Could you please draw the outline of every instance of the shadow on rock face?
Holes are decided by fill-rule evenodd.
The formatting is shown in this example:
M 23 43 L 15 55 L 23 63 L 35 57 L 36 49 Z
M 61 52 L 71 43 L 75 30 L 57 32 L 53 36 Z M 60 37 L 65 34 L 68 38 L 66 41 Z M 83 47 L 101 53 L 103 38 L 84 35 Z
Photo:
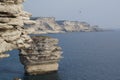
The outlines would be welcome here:
M 42 75 L 38 75 L 32 76 L 28 75 L 24 75 L 23 80 L 61 80 L 58 73 L 56 72 L 52 72 L 54 73 L 50 73 Z

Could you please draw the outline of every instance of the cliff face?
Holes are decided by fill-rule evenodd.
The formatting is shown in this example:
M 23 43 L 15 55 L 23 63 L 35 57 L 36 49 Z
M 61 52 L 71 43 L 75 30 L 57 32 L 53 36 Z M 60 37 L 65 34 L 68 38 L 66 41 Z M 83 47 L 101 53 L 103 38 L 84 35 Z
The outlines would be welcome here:
M 58 40 L 54 38 L 47 37 L 41 36 L 37 37 L 32 37 L 33 41 L 31 44 L 31 47 L 29 48 L 23 49 L 21 50 L 20 59 L 21 62 L 25 67 L 24 66 L 25 70 L 26 73 L 31 75 L 42 74 L 50 72 L 57 71 L 58 69 L 58 62 L 61 58 L 61 49 L 58 45 L 57 47 L 58 41 Z
M 35 29 L 34 33 L 37 34 L 41 33 L 39 34 L 44 33 L 58 33 L 62 32 L 62 29 L 60 25 L 56 23 L 55 18 L 53 17 L 47 17 L 49 18 L 45 17 L 40 17 L 42 18 L 32 19 L 35 20 L 36 24 L 34 25 L 28 25 L 24 27 L 28 27 L 27 26 L 32 28 Z
M 36 21 L 36 24 L 34 25 L 28 25 L 24 27 L 30 27 L 34 29 L 35 29 L 34 34 L 50 33 L 54 33 L 69 32 L 89 32 L 98 31 L 102 31 L 102 29 L 98 28 L 100 27 L 90 26 L 91 25 L 85 22 L 73 21 L 65 21 L 67 20 L 61 21 L 56 21 L 54 17 L 41 17 L 39 18 L 32 18 L 32 20 Z
M 65 31 L 70 32 L 80 32 L 81 31 L 88 32 L 92 31 L 91 28 L 92 28 L 89 24 L 85 22 L 71 21 L 62 21 L 64 22 L 57 21 L 57 23 L 63 27 Z
M 23 10 L 22 2 L 23 4 L 24 0 L 0 0 L 0 55 L 5 52 L 13 49 L 20 48 L 26 48 L 30 46 L 29 44 L 32 40 L 31 39 L 27 34 L 28 33 L 24 30 L 23 26 L 24 24 L 33 23 L 33 22 L 29 20 L 29 17 L 32 15 L 28 13 L 24 11 Z

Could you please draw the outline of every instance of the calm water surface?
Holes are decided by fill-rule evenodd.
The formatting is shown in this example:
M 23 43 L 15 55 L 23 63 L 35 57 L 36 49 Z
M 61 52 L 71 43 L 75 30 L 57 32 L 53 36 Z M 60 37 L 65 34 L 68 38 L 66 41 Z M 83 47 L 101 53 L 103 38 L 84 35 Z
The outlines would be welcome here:
M 20 64 L 18 55 L 19 51 L 18 50 L 14 50 L 10 52 L 11 56 L 10 58 L 2 59 L 0 61 L 0 80 L 11 80 L 16 77 L 22 78 L 24 80 L 120 80 L 120 36 L 119 38 L 120 32 L 93 32 L 89 33 L 74 33 L 56 34 L 50 34 L 48 35 L 59 39 L 60 41 L 59 45 L 62 47 L 64 53 L 63 54 L 64 58 L 62 59 L 60 63 L 60 67 L 58 73 L 54 73 L 45 75 L 32 76 L 28 76 L 24 75 L 24 69 L 22 65 Z

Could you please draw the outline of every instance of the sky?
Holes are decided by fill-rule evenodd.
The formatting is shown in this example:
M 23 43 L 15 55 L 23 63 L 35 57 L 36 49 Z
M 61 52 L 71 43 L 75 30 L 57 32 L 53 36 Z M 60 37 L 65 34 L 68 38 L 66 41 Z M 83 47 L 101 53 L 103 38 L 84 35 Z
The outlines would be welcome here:
M 66 20 L 77 21 L 81 21 L 81 22 L 83 21 L 87 22 L 92 25 L 99 25 L 100 27 L 112 29 L 117 28 L 115 29 L 120 28 L 120 0 L 27 0 L 24 4 L 24 9 L 29 12 L 32 13 L 33 17 L 55 17 L 57 21 L 58 20 Z

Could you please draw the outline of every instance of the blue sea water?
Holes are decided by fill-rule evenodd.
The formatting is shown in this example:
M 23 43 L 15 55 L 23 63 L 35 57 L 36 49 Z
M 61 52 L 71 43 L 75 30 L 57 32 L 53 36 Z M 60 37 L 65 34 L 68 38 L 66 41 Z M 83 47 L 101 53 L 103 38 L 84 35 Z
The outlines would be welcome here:
M 120 32 L 90 32 L 86 33 L 82 32 L 76 32 L 74 33 L 56 34 L 49 34 L 46 36 L 51 36 L 59 39 L 59 44 L 62 48 L 63 52 L 63 56 L 64 58 L 60 61 L 60 65 L 58 73 L 47 74 L 45 75 L 30 76 L 24 75 L 24 68 L 21 63 L 20 65 L 19 59 L 19 55 L 18 57 L 19 52 L 18 50 L 14 50 L 8 53 L 12 54 L 11 55 L 11 57 L 3 59 L 0 60 L 0 80 L 13 80 L 13 78 L 18 77 L 23 79 L 24 80 L 120 80 L 120 36 L 119 38 Z

